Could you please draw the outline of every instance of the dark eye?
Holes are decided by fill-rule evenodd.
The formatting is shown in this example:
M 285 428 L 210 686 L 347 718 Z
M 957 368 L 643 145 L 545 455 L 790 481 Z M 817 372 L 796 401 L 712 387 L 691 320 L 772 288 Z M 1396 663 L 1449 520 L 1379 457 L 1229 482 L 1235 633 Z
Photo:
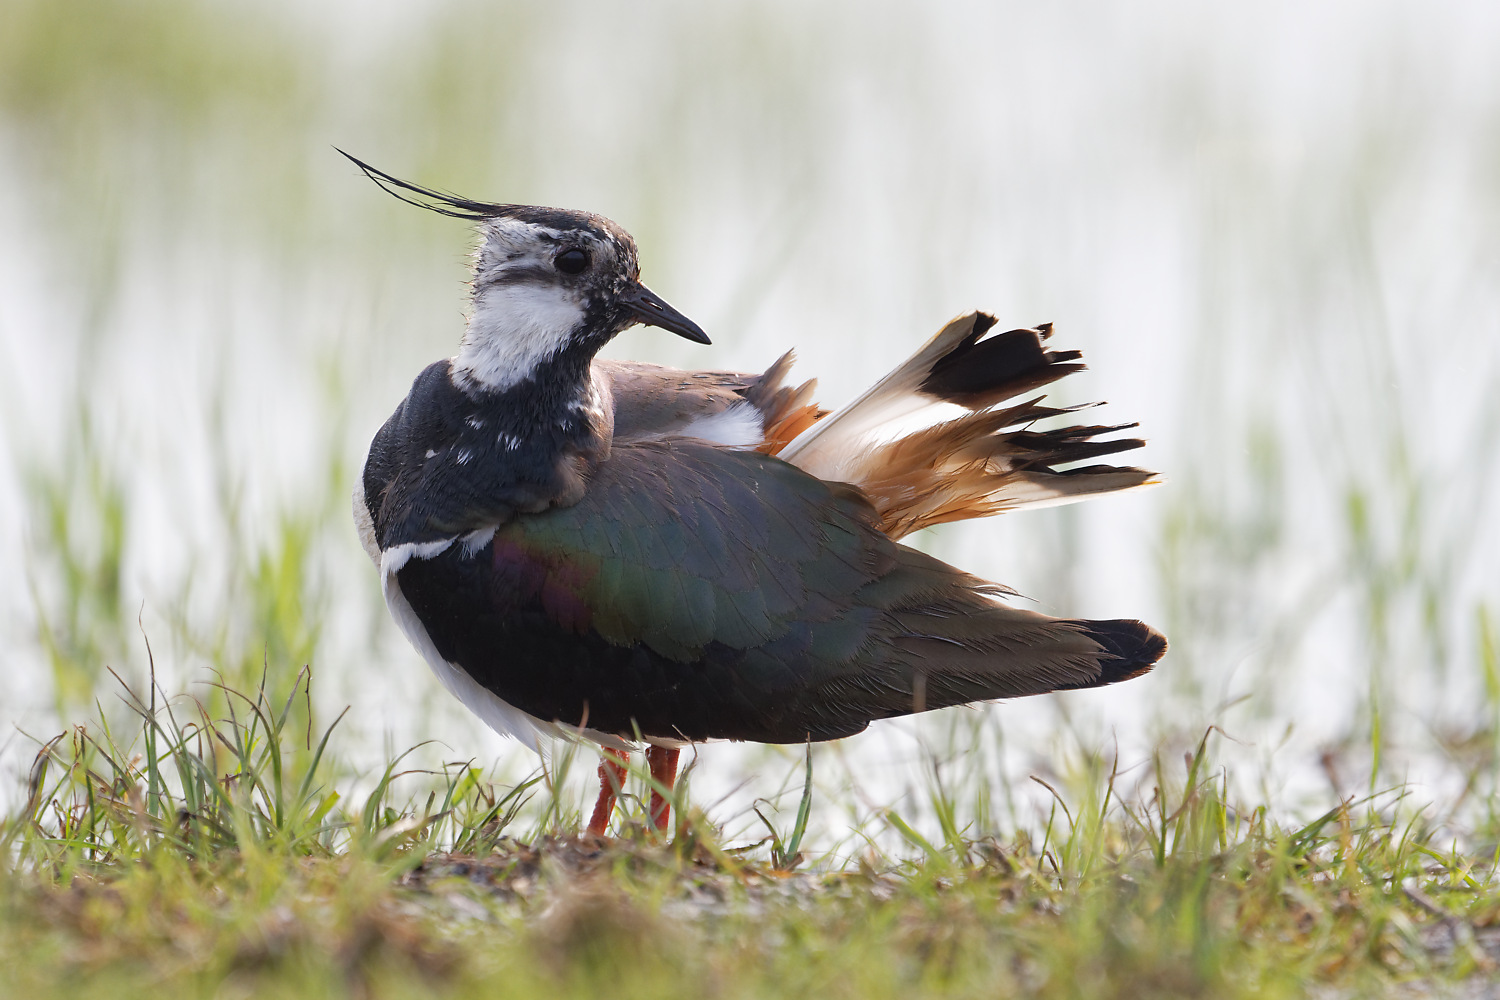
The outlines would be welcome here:
M 589 256 L 583 249 L 572 248 L 557 255 L 554 259 L 554 265 L 560 272 L 570 275 L 577 275 L 587 268 L 589 263 Z

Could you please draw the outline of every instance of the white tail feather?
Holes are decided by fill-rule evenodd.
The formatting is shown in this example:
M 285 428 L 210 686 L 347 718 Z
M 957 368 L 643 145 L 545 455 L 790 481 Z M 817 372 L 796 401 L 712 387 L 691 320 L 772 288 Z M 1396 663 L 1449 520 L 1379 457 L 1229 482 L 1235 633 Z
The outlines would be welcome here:
M 921 392 L 919 388 L 934 364 L 948 353 L 971 332 L 980 314 L 971 313 L 955 318 L 899 366 L 848 405 L 823 418 L 780 451 L 779 457 L 822 479 L 851 482 L 847 474 L 874 442 L 893 437 L 896 431 L 910 431 L 945 418 L 958 409 Z
M 1006 510 L 1071 503 L 1095 495 L 1153 485 L 1160 480 L 1141 469 L 1095 466 L 1070 474 L 1053 467 L 1140 446 L 1139 440 L 1098 441 L 1097 436 L 1122 427 L 1075 427 L 1049 432 L 1031 432 L 1033 421 L 1070 411 L 1038 406 L 1042 397 L 999 410 L 997 403 L 1078 370 L 1077 353 L 1041 354 L 1039 340 L 1032 340 L 1035 361 L 991 368 L 994 381 L 988 381 L 982 336 L 994 322 L 987 315 L 971 313 L 952 320 L 914 354 L 849 405 L 821 419 L 778 452 L 781 458 L 824 480 L 847 482 L 860 487 L 877 509 L 882 527 L 893 539 L 936 523 L 991 515 Z M 1051 327 L 1011 332 L 1005 338 L 1022 332 L 1045 340 Z M 955 366 L 969 377 L 954 380 Z

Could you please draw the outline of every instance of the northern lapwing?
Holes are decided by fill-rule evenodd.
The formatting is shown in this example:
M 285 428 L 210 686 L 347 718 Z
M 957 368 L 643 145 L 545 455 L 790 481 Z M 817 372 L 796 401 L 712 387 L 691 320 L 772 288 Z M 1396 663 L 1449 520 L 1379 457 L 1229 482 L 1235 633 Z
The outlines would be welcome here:
M 486 723 L 536 749 L 540 735 L 580 734 L 605 748 L 591 832 L 606 831 L 630 749 L 644 743 L 656 783 L 671 788 L 680 746 L 711 739 L 800 744 L 851 736 L 878 720 L 974 702 L 1111 684 L 1145 674 L 1166 651 L 1165 637 L 1137 620 L 1062 620 L 1004 603 L 1013 593 L 898 542 L 929 525 L 1147 486 L 1154 474 L 1137 468 L 1075 464 L 1140 447 L 1142 440 L 1112 435 L 1135 425 L 1033 427 L 1078 409 L 1047 406 L 1033 391 L 1082 368 L 1079 352 L 1047 350 L 1050 325 L 993 333 L 994 317 L 976 312 L 956 318 L 891 373 L 845 408 L 830 413 L 812 401 L 814 383 L 789 384 L 790 352 L 761 374 L 683 370 L 595 356 L 620 331 L 642 322 L 706 345 L 705 331 L 640 283 L 634 240 L 615 222 L 587 212 L 471 201 L 403 181 L 350 157 L 370 178 L 404 201 L 478 224 L 470 313 L 457 355 L 428 366 L 372 442 L 353 506 L 362 541 L 379 569 L 388 610 L 443 684 Z M 658 829 L 667 825 L 667 803 L 655 792 L 648 814 Z

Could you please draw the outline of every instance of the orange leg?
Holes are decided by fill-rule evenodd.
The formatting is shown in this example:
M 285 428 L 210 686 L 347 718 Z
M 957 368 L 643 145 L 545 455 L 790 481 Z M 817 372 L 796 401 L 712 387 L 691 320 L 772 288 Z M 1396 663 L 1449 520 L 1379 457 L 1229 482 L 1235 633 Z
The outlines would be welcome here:
M 627 771 L 626 766 L 630 758 L 627 752 L 605 747 L 598 771 L 601 787 L 594 811 L 587 827 L 588 832 L 597 836 L 603 836 L 607 829 L 619 793 L 623 786 Z
M 651 776 L 654 782 L 670 791 L 674 786 L 680 751 L 678 748 L 659 747 L 654 745 L 647 748 L 646 755 Z M 670 816 L 670 803 L 660 792 L 653 788 L 650 800 L 649 813 L 651 823 L 657 831 L 664 831 L 668 828 Z

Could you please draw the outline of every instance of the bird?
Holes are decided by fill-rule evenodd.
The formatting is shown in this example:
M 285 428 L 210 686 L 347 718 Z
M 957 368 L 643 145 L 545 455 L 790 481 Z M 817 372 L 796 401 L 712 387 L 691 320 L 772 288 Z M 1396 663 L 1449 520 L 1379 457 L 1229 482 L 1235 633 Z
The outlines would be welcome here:
M 396 178 L 344 152 L 365 175 L 398 199 L 476 226 L 468 316 L 456 355 L 427 366 L 373 439 L 354 491 L 354 519 L 394 621 L 446 688 L 490 727 L 541 753 L 547 736 L 589 740 L 600 746 L 599 793 L 587 831 L 606 834 L 631 754 L 644 745 L 653 787 L 646 822 L 665 831 L 681 748 L 713 740 L 798 744 L 848 738 L 878 721 L 963 704 L 1114 684 L 1146 674 L 1167 650 L 1166 637 L 1141 621 L 1066 619 L 1011 605 L 1015 591 L 957 568 L 900 541 L 931 525 L 1152 486 L 1160 477 L 1141 468 L 1079 463 L 1139 448 L 1143 439 L 1117 436 L 1136 424 L 1036 426 L 1083 408 L 1047 405 L 1036 390 L 1083 368 L 1078 351 L 1049 349 L 1050 324 L 998 332 L 993 315 L 975 311 L 956 317 L 885 377 L 844 407 L 828 410 L 814 401 L 816 382 L 792 383 L 790 351 L 759 374 L 685 370 L 597 356 L 619 332 L 641 323 L 708 345 L 705 331 L 641 282 L 635 242 L 617 223 L 585 211 L 476 201 Z

